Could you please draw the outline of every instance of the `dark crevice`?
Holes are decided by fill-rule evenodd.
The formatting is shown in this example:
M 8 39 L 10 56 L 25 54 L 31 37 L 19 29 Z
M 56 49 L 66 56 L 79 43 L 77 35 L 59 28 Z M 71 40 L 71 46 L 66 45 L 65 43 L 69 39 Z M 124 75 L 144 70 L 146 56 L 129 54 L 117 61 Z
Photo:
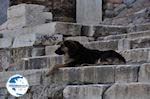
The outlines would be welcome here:
M 103 98 L 101 99 L 105 99 L 105 94 L 108 89 L 111 88 L 111 87 L 113 84 L 109 86 L 103 91 L 103 92 L 101 96 Z
M 139 75 L 140 69 L 141 67 L 139 65 L 137 72 L 137 82 L 139 82 Z

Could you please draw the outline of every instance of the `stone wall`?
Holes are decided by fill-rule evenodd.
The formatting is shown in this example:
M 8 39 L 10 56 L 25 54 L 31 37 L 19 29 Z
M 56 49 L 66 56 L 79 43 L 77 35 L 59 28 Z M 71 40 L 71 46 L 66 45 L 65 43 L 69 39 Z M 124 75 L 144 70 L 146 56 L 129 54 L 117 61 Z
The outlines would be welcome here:
M 55 21 L 61 21 L 74 22 L 75 20 L 76 10 L 75 6 L 76 2 L 76 0 L 10 0 L 11 4 L 10 4 L 11 6 L 14 5 L 22 3 L 33 4 L 37 4 L 46 6 L 46 9 L 44 9 L 50 12 L 52 12 L 54 18 L 52 19 Z
M 104 11 L 104 16 L 107 18 L 119 17 L 123 17 L 133 14 L 133 13 L 145 8 L 150 6 L 149 0 L 108 0 L 104 1 L 105 5 L 104 3 L 104 9 L 103 7 Z
M 149 9 L 150 5 L 150 1 L 148 0 L 106 0 L 105 2 L 104 0 L 103 10 L 104 14 L 103 12 L 104 23 L 109 24 L 119 24 L 123 25 L 121 24 L 127 25 L 131 23 L 136 24 L 150 22 L 149 17 L 149 13 L 150 13 Z

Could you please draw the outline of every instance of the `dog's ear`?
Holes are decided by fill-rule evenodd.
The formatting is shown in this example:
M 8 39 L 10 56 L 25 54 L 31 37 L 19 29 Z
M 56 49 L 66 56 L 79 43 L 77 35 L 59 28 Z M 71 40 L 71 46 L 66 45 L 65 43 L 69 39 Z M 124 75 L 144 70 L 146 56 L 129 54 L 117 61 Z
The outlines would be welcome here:
M 56 45 L 60 45 L 63 44 L 63 41 L 59 41 L 61 42 L 57 42 Z
M 81 44 L 77 41 L 70 40 L 66 40 L 65 42 L 64 40 L 64 44 L 67 48 L 68 47 L 70 54 L 77 54 L 77 52 L 78 52 L 82 49 L 84 48 L 82 44 Z

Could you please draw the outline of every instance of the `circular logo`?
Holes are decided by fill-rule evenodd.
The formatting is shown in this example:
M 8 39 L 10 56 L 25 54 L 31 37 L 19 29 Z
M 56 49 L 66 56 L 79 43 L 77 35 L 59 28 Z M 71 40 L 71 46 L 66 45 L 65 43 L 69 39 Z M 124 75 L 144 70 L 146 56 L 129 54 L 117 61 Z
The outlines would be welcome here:
M 27 91 L 29 87 L 29 85 L 27 79 L 21 75 L 17 74 L 12 76 L 11 76 L 7 82 L 6 85 L 6 87 L 9 93 L 14 96 L 17 97 L 23 96 Z

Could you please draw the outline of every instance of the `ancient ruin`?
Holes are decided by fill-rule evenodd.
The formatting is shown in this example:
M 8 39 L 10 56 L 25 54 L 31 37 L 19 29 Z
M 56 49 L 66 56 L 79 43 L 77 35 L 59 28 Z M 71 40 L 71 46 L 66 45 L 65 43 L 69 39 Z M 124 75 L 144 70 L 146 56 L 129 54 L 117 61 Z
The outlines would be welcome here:
M 30 87 L 27 93 L 18 99 L 150 99 L 150 0 L 76 0 L 10 0 L 9 5 L 10 5 L 7 11 L 7 19 L 0 27 L 0 99 L 16 99 L 16 97 L 10 95 L 6 88 L 6 83 L 9 77 L 14 74 L 20 74 L 27 78 Z M 96 65 L 80 67 L 70 67 L 62 68 L 55 74 L 48 77 L 45 76 L 51 66 L 58 64 L 64 63 L 64 59 L 63 56 L 56 55 L 54 51 L 58 48 L 57 43 L 64 40 L 70 40 L 76 40 L 82 43 L 87 48 L 102 50 L 115 50 L 125 57 L 127 64 L 121 65 L 102 65 L 96 66 Z M 1 12 L 1 5 L 5 3 L 0 3 L 0 14 Z M 0 15 L 0 24 L 3 19 Z

